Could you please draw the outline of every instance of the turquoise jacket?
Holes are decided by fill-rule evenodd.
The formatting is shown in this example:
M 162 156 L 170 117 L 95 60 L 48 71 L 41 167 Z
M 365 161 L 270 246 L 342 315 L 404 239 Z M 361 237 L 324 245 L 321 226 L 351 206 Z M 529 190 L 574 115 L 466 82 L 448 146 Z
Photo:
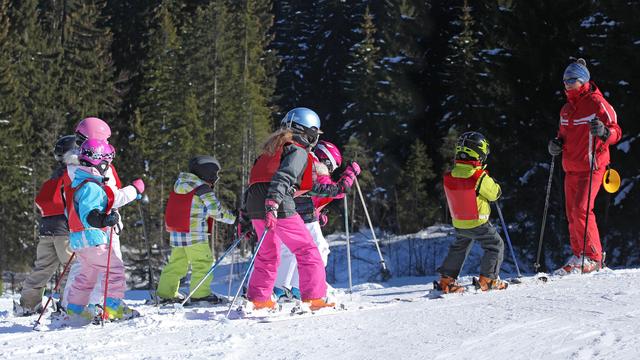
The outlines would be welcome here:
M 92 247 L 108 243 L 107 234 L 101 229 L 93 227 L 87 223 L 87 216 L 92 210 L 97 209 L 102 212 L 106 211 L 108 199 L 107 195 L 100 185 L 94 182 L 87 182 L 76 190 L 73 199 L 75 208 L 79 218 L 86 229 L 80 232 L 72 232 L 70 235 L 70 246 L 73 251 L 86 247 Z M 91 174 L 81 168 L 77 168 L 74 179 L 72 183 L 72 187 L 78 187 L 85 179 L 93 179 L 101 183 L 104 177 Z

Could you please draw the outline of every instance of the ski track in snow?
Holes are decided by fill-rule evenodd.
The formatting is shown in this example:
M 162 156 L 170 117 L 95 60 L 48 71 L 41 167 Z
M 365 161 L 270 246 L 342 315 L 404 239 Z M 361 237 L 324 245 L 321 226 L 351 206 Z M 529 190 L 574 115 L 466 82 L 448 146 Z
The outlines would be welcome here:
M 36 317 L 14 318 L 11 309 L 11 295 L 0 297 L 0 359 L 86 359 L 97 358 L 122 359 L 353 359 L 531 359 L 639 359 L 640 350 L 640 269 L 607 271 L 586 275 L 570 275 L 563 278 L 550 278 L 546 284 L 525 279 L 523 284 L 510 286 L 508 290 L 481 294 L 471 293 L 448 295 L 441 299 L 427 298 L 433 278 L 396 278 L 385 284 L 361 284 L 353 296 L 345 295 L 338 297 L 350 309 L 338 314 L 262 324 L 248 319 L 219 321 L 227 307 L 195 307 L 179 310 L 141 305 L 141 291 L 127 293 L 131 305 L 143 313 L 143 317 L 123 323 L 108 323 L 103 327 L 91 325 L 87 327 L 32 331 L 31 326 Z

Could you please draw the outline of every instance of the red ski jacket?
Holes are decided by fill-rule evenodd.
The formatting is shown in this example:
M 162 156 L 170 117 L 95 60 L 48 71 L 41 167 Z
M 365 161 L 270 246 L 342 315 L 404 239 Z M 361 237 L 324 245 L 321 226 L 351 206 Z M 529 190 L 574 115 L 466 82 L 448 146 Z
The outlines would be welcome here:
M 558 136 L 563 142 L 563 167 L 565 171 L 590 171 L 591 155 L 595 145 L 596 156 L 594 170 L 607 166 L 610 161 L 609 145 L 615 144 L 620 140 L 622 133 L 617 121 L 617 115 L 614 109 L 604 98 L 602 94 L 593 81 L 591 81 L 575 91 L 567 92 L 567 101 L 560 111 L 560 123 Z M 609 136 L 604 142 L 600 138 L 591 136 L 589 122 L 598 118 L 611 131 Z

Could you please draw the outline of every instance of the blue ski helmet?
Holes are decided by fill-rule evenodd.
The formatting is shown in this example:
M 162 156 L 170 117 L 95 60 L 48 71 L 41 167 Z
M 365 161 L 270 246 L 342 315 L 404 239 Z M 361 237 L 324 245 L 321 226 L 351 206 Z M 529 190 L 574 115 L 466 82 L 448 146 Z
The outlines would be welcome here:
M 291 110 L 287 113 L 281 121 L 281 127 L 292 129 L 295 133 L 304 135 L 304 139 L 307 144 L 305 145 L 313 145 L 318 142 L 319 135 L 323 132 L 320 130 L 321 126 L 321 122 L 319 117 L 313 110 L 303 107 L 299 107 Z

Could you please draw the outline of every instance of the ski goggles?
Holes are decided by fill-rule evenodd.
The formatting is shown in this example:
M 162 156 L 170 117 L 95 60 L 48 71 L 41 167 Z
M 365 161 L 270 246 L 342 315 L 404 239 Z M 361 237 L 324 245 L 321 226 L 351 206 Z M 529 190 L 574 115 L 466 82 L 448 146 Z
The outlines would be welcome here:
M 569 78 L 567 79 L 563 79 L 563 83 L 568 85 L 572 85 L 579 81 L 579 79 L 577 78 Z
M 83 156 L 93 160 L 105 160 L 111 162 L 113 159 L 115 154 L 112 152 L 109 153 L 95 152 L 90 149 L 83 149 L 81 153 Z

